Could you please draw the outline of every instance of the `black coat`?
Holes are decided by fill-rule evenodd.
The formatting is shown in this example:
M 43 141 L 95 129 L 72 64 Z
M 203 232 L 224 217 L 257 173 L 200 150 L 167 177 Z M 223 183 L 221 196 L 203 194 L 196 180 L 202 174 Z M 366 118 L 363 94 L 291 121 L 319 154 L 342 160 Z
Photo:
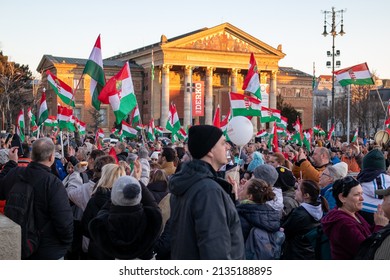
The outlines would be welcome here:
M 151 192 L 155 199 L 158 204 L 168 193 L 168 184 L 164 181 L 154 181 L 156 182 L 149 183 L 147 186 L 148 190 Z
M 36 162 L 31 162 L 26 168 L 18 167 L 11 169 L 4 177 L 0 179 L 0 199 L 7 199 L 9 192 L 19 175 L 24 170 L 24 177 L 28 178 L 34 189 L 34 203 L 36 214 L 35 222 L 38 228 L 43 231 L 41 234 L 38 250 L 31 257 L 31 259 L 55 260 L 64 257 L 68 247 L 71 245 L 73 237 L 73 216 L 66 191 L 61 181 L 56 176 L 51 174 L 51 168 Z M 8 165 L 13 163 L 11 161 Z

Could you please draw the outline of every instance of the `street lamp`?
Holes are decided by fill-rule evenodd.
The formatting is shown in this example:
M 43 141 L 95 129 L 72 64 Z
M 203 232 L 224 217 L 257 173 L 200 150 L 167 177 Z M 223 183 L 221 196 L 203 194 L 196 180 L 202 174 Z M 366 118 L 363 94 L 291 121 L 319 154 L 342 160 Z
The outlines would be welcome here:
M 336 11 L 333 6 L 331 11 L 323 11 L 324 15 L 324 30 L 322 34 L 325 38 L 329 34 L 332 36 L 332 50 L 331 54 L 328 50 L 327 54 L 332 57 L 332 62 L 328 61 L 327 63 L 327 67 L 332 67 L 332 108 L 331 121 L 331 125 L 334 125 L 335 121 L 335 99 L 334 101 L 335 93 L 335 88 L 334 86 L 335 82 L 334 67 L 340 67 L 341 64 L 340 61 L 337 61 L 335 66 L 335 56 L 340 56 L 340 52 L 338 49 L 335 53 L 335 37 L 338 35 L 343 36 L 345 33 L 343 29 L 343 13 L 346 12 L 346 9 Z M 336 14 L 341 14 L 341 21 L 336 24 Z M 328 33 L 326 29 L 327 25 L 331 26 L 331 31 Z M 332 20 L 330 24 L 327 20 L 327 16 L 330 15 Z M 336 27 L 340 24 L 341 26 L 339 33 L 336 31 Z

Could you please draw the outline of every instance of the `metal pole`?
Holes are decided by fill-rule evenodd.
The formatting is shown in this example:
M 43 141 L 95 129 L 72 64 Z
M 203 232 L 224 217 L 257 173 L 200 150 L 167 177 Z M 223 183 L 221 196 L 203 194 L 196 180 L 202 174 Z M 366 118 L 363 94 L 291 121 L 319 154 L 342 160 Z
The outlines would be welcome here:
M 335 77 L 334 73 L 335 65 L 334 67 L 335 57 L 335 35 L 331 35 L 333 36 L 332 53 L 332 93 L 331 91 L 332 97 L 332 112 L 331 117 L 332 115 L 331 121 L 331 125 L 334 125 L 335 123 L 335 90 L 334 83 Z

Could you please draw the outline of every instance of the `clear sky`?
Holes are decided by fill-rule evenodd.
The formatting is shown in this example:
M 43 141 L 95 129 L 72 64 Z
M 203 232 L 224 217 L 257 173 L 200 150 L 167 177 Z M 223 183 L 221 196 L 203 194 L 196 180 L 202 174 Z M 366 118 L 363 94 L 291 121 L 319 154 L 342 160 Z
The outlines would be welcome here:
M 347 9 L 344 15 L 344 30 L 347 35 L 335 37 L 335 49 L 340 51 L 341 68 L 367 62 L 371 72 L 375 72 L 380 78 L 390 78 L 390 37 L 388 33 L 390 26 L 390 1 L 382 0 L 346 0 L 295 0 L 263 1 L 259 0 L 235 1 L 206 0 L 188 1 L 169 0 L 161 1 L 98 0 L 32 1 L 3 0 L 1 4 L 0 29 L 0 50 L 13 61 L 22 64 L 27 64 L 34 74 L 39 63 L 44 54 L 67 57 L 88 58 L 97 36 L 101 34 L 102 53 L 105 58 L 158 42 L 162 34 L 170 38 L 205 27 L 209 28 L 227 22 L 275 48 L 281 43 L 286 57 L 280 61 L 279 65 L 293 67 L 309 74 L 313 74 L 313 62 L 315 63 L 316 75 L 331 74 L 331 69 L 326 67 L 326 61 L 331 59 L 326 56 L 326 52 L 332 48 L 332 36 L 323 37 L 324 15 L 321 11 L 330 10 L 334 6 L 336 10 Z M 340 23 L 340 18 L 336 18 L 336 23 Z

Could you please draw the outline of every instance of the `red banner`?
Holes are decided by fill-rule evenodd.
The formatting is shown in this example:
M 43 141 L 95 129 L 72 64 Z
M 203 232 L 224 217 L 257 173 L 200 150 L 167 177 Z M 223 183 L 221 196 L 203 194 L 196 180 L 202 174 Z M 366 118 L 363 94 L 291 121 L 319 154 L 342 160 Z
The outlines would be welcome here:
M 202 81 L 193 82 L 194 86 L 192 94 L 192 115 L 193 117 L 198 116 L 204 116 L 204 82 Z

